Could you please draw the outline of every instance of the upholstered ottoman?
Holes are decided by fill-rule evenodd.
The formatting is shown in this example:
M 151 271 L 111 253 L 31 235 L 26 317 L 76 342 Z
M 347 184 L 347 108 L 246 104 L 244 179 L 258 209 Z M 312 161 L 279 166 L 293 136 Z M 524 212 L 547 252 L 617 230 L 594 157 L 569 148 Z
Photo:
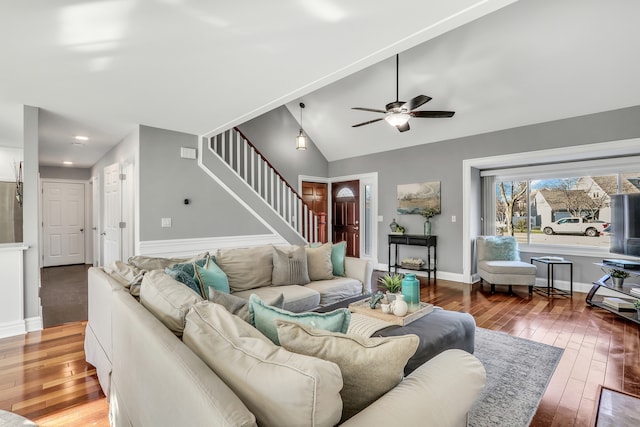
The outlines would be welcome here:
M 372 336 L 395 336 L 409 334 L 415 334 L 421 339 L 417 350 L 413 357 L 409 360 L 405 368 L 405 377 L 418 367 L 445 350 L 452 349 L 461 349 L 472 354 L 474 350 L 475 333 L 476 327 L 475 319 L 468 313 L 449 311 L 436 307 L 433 312 L 405 326 L 390 326 L 377 332 Z

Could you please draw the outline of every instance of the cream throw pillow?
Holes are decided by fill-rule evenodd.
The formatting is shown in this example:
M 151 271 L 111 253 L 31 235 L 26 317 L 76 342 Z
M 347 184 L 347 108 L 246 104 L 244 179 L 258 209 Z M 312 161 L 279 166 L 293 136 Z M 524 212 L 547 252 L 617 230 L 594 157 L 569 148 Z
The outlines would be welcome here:
M 281 346 L 293 352 L 313 356 L 336 363 L 340 367 L 344 384 L 341 394 L 343 402 L 342 422 L 353 416 L 368 406 L 402 381 L 404 368 L 410 357 L 414 355 L 418 347 L 419 339 L 417 335 L 411 334 L 400 336 L 367 338 L 356 335 L 336 333 L 312 328 L 308 326 L 282 320 L 276 320 L 277 331 Z
M 215 257 L 215 262 L 227 276 L 230 288 L 232 292 L 237 292 L 271 285 L 271 279 L 273 267 L 272 246 L 270 245 L 247 248 L 237 248 L 218 250 Z
M 185 317 L 192 305 L 203 300 L 200 296 L 188 287 L 177 281 L 161 270 L 153 270 L 146 274 L 143 279 L 140 289 L 140 301 L 145 308 L 149 311 L 169 329 L 178 336 L 181 336 L 184 328 L 185 321 Z
M 318 247 L 306 247 L 307 261 L 309 277 L 311 281 L 326 280 L 330 280 L 334 278 L 333 273 L 333 266 L 331 260 L 332 243 L 326 243 Z
M 336 426 L 343 410 L 339 391 L 342 387 L 342 377 L 336 364 L 316 358 L 293 353 L 275 345 L 253 327 L 219 305 L 206 301 L 193 306 L 187 317 L 183 338 L 183 342 L 211 368 L 235 393 L 256 417 L 258 425 L 263 427 Z

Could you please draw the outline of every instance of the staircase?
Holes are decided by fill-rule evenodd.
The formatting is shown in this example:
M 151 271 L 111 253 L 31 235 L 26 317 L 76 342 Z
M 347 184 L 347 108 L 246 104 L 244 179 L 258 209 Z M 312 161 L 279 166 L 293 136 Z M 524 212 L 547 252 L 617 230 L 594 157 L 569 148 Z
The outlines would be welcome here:
M 318 241 L 318 224 L 325 225 L 325 218 L 320 218 L 306 206 L 302 198 L 290 184 L 286 182 L 278 172 L 250 141 L 236 127 L 210 138 L 204 137 L 201 144 L 200 166 L 234 197 L 257 216 L 269 228 L 281 236 L 291 244 L 304 244 L 309 242 Z M 323 228 L 320 233 L 324 233 Z

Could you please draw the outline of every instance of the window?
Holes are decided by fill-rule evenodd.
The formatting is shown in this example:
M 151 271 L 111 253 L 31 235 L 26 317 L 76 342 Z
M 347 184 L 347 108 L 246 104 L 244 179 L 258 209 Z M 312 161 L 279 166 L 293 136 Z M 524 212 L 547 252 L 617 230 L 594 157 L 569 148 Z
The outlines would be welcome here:
M 618 170 L 615 164 L 608 165 L 602 164 L 595 168 L 593 175 L 583 171 L 592 169 L 589 162 L 577 162 L 568 166 L 545 165 L 508 170 L 482 172 L 483 180 L 490 180 L 494 185 L 483 185 L 484 193 L 485 218 L 491 218 L 495 214 L 495 231 L 485 225 L 485 233 L 512 235 L 522 244 L 590 248 L 607 252 L 610 246 L 609 225 L 612 217 L 611 206 L 611 196 L 620 193 L 640 193 L 640 172 Z M 571 173 L 573 169 L 584 173 L 579 174 Z M 490 190 L 494 194 L 486 194 Z M 488 202 L 495 199 L 495 203 Z M 489 211 L 493 207 L 494 212 Z

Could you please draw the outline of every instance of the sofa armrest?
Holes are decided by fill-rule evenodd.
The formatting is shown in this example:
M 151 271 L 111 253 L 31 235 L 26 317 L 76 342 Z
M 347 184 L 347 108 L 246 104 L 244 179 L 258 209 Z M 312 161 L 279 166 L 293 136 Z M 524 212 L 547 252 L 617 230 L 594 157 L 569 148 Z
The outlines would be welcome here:
M 345 257 L 345 272 L 346 276 L 360 281 L 363 285 L 363 294 L 370 293 L 372 292 L 371 283 L 373 268 L 373 263 L 369 260 L 351 257 Z
M 398 385 L 368 407 L 344 423 L 345 427 L 380 425 L 429 426 L 465 426 L 467 414 L 483 389 L 486 381 L 486 372 L 480 361 L 474 356 L 464 351 L 455 349 L 443 352 L 415 370 Z

